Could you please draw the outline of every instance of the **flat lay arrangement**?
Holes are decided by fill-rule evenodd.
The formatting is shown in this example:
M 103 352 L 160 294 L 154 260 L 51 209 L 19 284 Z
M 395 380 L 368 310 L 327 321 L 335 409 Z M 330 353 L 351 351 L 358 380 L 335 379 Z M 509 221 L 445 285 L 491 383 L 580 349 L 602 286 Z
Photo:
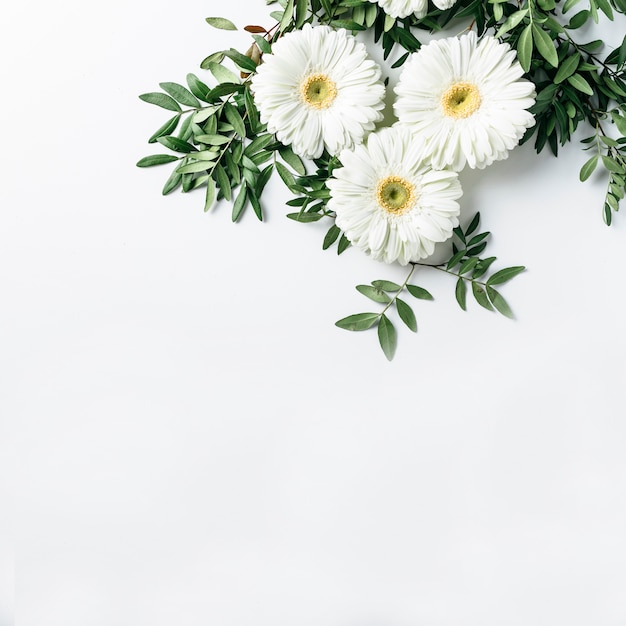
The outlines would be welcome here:
M 250 36 L 249 48 L 212 51 L 201 63 L 205 75 L 187 74 L 187 85 L 163 81 L 159 91 L 142 94 L 140 99 L 169 111 L 168 119 L 148 140 L 168 150 L 142 158 L 139 167 L 173 166 L 162 193 L 203 191 L 205 212 L 219 202 L 231 202 L 233 222 L 249 211 L 264 220 L 263 192 L 271 178 L 280 178 L 294 196 L 288 202 L 287 217 L 303 224 L 326 223 L 321 247 L 341 253 L 352 247 L 381 262 L 381 277 L 355 287 L 368 301 L 361 311 L 342 318 L 335 325 L 350 331 L 376 330 L 384 354 L 390 361 L 396 352 L 398 322 L 417 332 L 414 300 L 434 300 L 433 295 L 415 282 L 423 270 L 450 274 L 458 305 L 465 310 L 471 298 L 482 308 L 513 318 L 512 310 L 499 289 L 525 269 L 523 265 L 503 264 L 488 252 L 489 231 L 482 231 L 480 214 L 465 214 L 459 173 L 466 168 L 480 170 L 508 157 L 520 143 L 533 142 L 537 152 L 548 150 L 555 154 L 574 138 L 589 155 L 577 177 L 583 182 L 601 171 L 606 180 L 606 195 L 598 200 L 598 217 L 610 225 L 626 192 L 626 36 L 620 46 L 609 49 L 602 40 L 578 36 L 587 26 L 626 12 L 626 0 L 525 0 L 519 1 L 443 0 L 430 4 L 422 0 L 282 0 L 268 3 L 268 24 L 236 24 L 225 17 L 207 17 L 208 26 L 226 31 L 244 29 Z M 405 280 L 401 283 L 384 278 L 384 263 L 406 266 Z M 445 261 L 432 260 L 436 247 L 447 251 Z M 379 46 L 384 62 L 376 63 L 369 51 Z M 396 84 L 389 82 L 390 71 L 398 71 Z

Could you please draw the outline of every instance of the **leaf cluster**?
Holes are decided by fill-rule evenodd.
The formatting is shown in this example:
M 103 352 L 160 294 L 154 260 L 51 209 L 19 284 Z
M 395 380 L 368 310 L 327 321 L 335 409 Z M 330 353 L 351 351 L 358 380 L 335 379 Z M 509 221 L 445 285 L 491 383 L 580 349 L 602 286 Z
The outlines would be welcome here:
M 491 311 L 496 311 L 509 318 L 514 318 L 510 306 L 496 287 L 506 283 L 525 270 L 524 266 L 514 266 L 506 267 L 488 275 L 497 257 L 493 256 L 484 258 L 480 256 L 486 249 L 490 232 L 477 233 L 480 222 L 480 214 L 476 213 L 465 230 L 460 227 L 454 229 L 455 241 L 452 246 L 452 253 L 447 262 L 440 265 L 432 265 L 420 262 L 411 263 L 410 271 L 402 285 L 386 280 L 377 280 L 368 285 L 359 285 L 355 288 L 369 299 L 385 307 L 378 313 L 369 312 L 353 314 L 339 320 L 336 325 L 343 329 L 353 331 L 363 331 L 374 327 L 378 329 L 378 337 L 381 348 L 389 360 L 393 358 L 397 345 L 397 333 L 388 313 L 395 310 L 402 321 L 412 332 L 417 332 L 417 324 L 414 312 L 410 305 L 399 297 L 405 290 L 415 298 L 423 300 L 433 300 L 433 296 L 426 289 L 408 283 L 417 267 L 441 271 L 456 277 L 455 290 L 456 301 L 463 310 L 467 310 L 467 296 L 468 290 L 480 306 Z
M 187 74 L 187 86 L 171 82 L 160 84 L 162 91 L 144 94 L 139 97 L 144 101 L 175 113 L 149 138 L 149 143 L 159 143 L 171 153 L 151 155 L 140 160 L 136 165 L 143 167 L 176 163 L 163 188 L 163 194 L 168 194 L 179 188 L 185 193 L 202 187 L 205 191 L 205 212 L 222 198 L 232 203 L 232 219 L 236 222 L 250 205 L 259 220 L 263 219 L 261 196 L 274 168 L 277 154 L 289 160 L 295 157 L 290 149 L 280 144 L 261 122 L 250 89 L 248 75 L 256 69 L 259 57 L 251 51 L 246 55 L 231 49 L 211 54 L 201 65 L 212 75 L 214 86 L 209 86 L 193 74 Z M 232 30 L 234 25 L 223 18 L 206 18 L 212 26 Z M 271 49 L 267 40 L 260 38 L 266 51 Z M 226 66 L 226 61 L 230 62 L 232 69 Z
M 391 313 L 395 310 L 400 320 L 413 332 L 417 332 L 417 320 L 412 307 L 409 303 L 399 297 L 405 291 L 416 299 L 421 300 L 433 300 L 433 296 L 425 289 L 408 282 L 416 268 L 412 263 L 410 271 L 402 285 L 386 280 L 375 280 L 370 285 L 363 284 L 356 286 L 357 290 L 371 301 L 383 305 L 383 309 L 379 313 L 371 312 L 359 313 L 350 315 L 337 321 L 335 326 L 350 331 L 361 331 L 376 327 L 380 346 L 388 360 L 392 360 L 395 354 L 397 346 L 397 331 L 390 317 Z
M 505 299 L 495 287 L 507 282 L 525 270 L 524 266 L 513 266 L 504 268 L 486 277 L 496 259 L 495 255 L 484 258 L 480 256 L 488 244 L 489 232 L 476 233 L 480 223 L 480 214 L 477 212 L 464 231 L 460 226 L 454 229 L 454 240 L 451 256 L 445 265 L 437 268 L 457 277 L 455 289 L 455 297 L 458 304 L 463 310 L 467 310 L 467 295 L 468 289 L 478 304 L 487 310 L 496 311 L 509 318 L 513 318 L 512 310 Z
M 612 223 L 613 213 L 618 211 L 620 203 L 625 194 L 626 172 L 626 119 L 623 108 L 611 110 L 611 117 L 622 135 L 617 140 L 606 135 L 599 120 L 595 135 L 583 139 L 582 143 L 586 145 L 585 150 L 592 150 L 596 153 L 588 159 L 581 168 L 579 176 L 581 181 L 588 180 L 599 165 L 608 173 L 608 182 L 603 207 L 603 219 L 608 226 Z

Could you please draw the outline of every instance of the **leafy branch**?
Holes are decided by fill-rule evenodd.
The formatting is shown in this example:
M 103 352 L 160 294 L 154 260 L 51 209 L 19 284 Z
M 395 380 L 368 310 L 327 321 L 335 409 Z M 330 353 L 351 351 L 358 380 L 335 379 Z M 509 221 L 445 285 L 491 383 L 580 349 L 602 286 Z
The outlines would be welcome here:
M 400 318 L 410 330 L 417 333 L 417 323 L 414 311 L 399 295 L 405 290 L 416 298 L 424 300 L 434 300 L 428 290 L 408 283 L 417 267 L 434 269 L 456 277 L 455 296 L 459 305 L 463 310 L 467 310 L 467 285 L 478 304 L 487 310 L 496 311 L 509 318 L 513 318 L 512 310 L 496 287 L 507 282 L 525 270 L 524 266 L 514 266 L 503 268 L 484 279 L 497 257 L 482 258 L 478 256 L 486 249 L 489 232 L 474 234 L 480 225 L 480 214 L 476 213 L 466 229 L 455 228 L 454 233 L 456 239 L 461 245 L 460 249 L 454 242 L 451 256 L 447 262 L 436 265 L 419 262 L 410 263 L 410 269 L 402 285 L 386 280 L 377 280 L 368 285 L 358 285 L 356 289 L 371 300 L 385 305 L 382 311 L 378 313 L 367 312 L 350 315 L 336 322 L 337 327 L 352 331 L 364 331 L 376 326 L 378 330 L 378 337 L 381 348 L 388 360 L 392 360 L 397 346 L 397 334 L 394 326 L 387 313 L 394 306 Z

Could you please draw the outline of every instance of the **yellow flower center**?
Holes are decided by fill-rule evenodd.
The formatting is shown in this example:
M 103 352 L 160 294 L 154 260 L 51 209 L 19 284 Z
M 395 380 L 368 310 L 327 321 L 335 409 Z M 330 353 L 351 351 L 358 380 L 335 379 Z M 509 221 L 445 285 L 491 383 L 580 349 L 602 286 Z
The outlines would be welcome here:
M 460 82 L 452 85 L 444 92 L 441 98 L 441 104 L 446 116 L 456 118 L 466 118 L 473 114 L 480 106 L 481 102 L 481 97 L 478 88 L 474 84 L 466 82 Z
M 414 185 L 405 179 L 397 176 L 389 176 L 377 182 L 376 195 L 379 205 L 387 212 L 393 215 L 402 215 L 409 211 L 413 206 L 416 200 L 416 194 Z
M 308 105 L 317 109 L 324 109 L 329 107 L 334 100 L 337 94 L 337 89 L 335 84 L 326 74 L 310 74 L 302 83 L 300 89 L 302 99 Z

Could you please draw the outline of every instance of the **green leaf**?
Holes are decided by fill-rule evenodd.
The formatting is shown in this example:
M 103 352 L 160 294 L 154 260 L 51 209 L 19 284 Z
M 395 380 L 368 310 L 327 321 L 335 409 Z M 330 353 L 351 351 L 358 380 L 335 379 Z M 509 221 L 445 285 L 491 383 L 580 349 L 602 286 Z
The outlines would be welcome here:
M 483 252 L 487 246 L 487 242 L 485 241 L 467 250 L 467 255 L 470 256 L 477 256 Z
M 340 228 L 334 224 L 333 224 L 328 231 L 324 239 L 322 248 L 325 250 L 329 248 L 339 237 L 341 233 Z
M 182 110 L 179 104 L 170 96 L 166 94 L 158 92 L 149 92 L 151 93 L 146 93 L 139 96 L 140 99 L 146 102 L 160 107 L 165 109 L 177 112 L 181 112 Z
M 345 234 L 346 233 L 342 233 L 338 244 L 337 253 L 339 255 L 341 254 L 351 246 L 351 242 L 350 241 Z
M 205 58 L 203 60 L 200 64 L 201 69 L 209 69 L 210 64 L 213 63 L 221 64 L 225 57 L 224 52 L 220 51 L 221 52 L 216 52 L 211 54 Z
M 267 147 L 274 139 L 272 135 L 268 134 L 264 134 L 256 137 L 246 148 L 243 153 L 251 157 L 251 156 Z
M 150 138 L 147 143 L 155 143 L 158 137 L 162 136 L 171 135 L 176 129 L 178 125 L 180 118 L 180 114 L 177 114 L 160 127 Z
M 528 8 L 516 11 L 509 16 L 504 22 L 500 28 L 495 35 L 496 39 L 502 37 L 505 33 L 514 28 L 521 22 L 528 13 Z
M 206 22 L 213 27 L 218 29 L 236 31 L 237 27 L 234 23 L 227 19 L 219 17 L 207 17 Z
M 455 291 L 455 297 L 458 303 L 462 310 L 466 311 L 466 296 L 467 292 L 466 283 L 463 278 L 459 277 L 456 284 Z
M 296 0 L 295 6 L 296 22 L 296 28 L 299 29 L 302 27 L 306 19 L 308 9 L 309 1 L 307 0 Z
M 614 159 L 610 157 L 602 155 L 602 161 L 604 166 L 608 171 L 620 174 L 624 172 L 624 168 Z
M 287 164 L 291 166 L 294 171 L 303 176 L 306 174 L 306 170 L 302 161 L 293 151 L 289 146 L 285 146 L 278 151 L 281 157 Z
M 261 125 L 258 111 L 249 88 L 247 88 L 244 93 L 244 104 L 251 130 L 252 136 L 256 136 L 261 129 Z
M 474 269 L 474 268 L 480 260 L 476 257 L 472 257 L 463 262 L 459 270 L 458 274 L 464 274 Z
M 136 164 L 137 167 L 150 167 L 158 165 L 170 163 L 179 160 L 179 157 L 172 155 L 162 154 L 158 154 L 145 157 L 139 160 Z
M 532 38 L 533 34 L 531 23 L 525 27 L 520 36 L 518 41 L 517 48 L 518 59 L 524 71 L 528 72 L 530 68 L 533 48 L 533 42 Z
M 576 71 L 579 65 L 581 58 L 580 54 L 577 51 L 576 53 L 565 58 L 565 59 L 559 68 L 554 79 L 554 83 L 558 84 L 564 81 Z
M 209 161 L 204 161 L 194 161 L 180 166 L 176 169 L 180 174 L 195 173 L 206 171 L 213 168 L 213 163 Z
M 566 0 L 566 1 L 563 6 L 562 13 L 565 14 L 570 9 L 577 4 L 581 0 Z
M 259 197 L 253 187 L 248 187 L 248 193 L 249 199 L 255 213 L 259 221 L 263 221 L 263 216 L 262 207 L 260 203 Z
M 294 189 L 297 194 L 297 187 L 295 179 L 291 173 L 282 163 L 276 162 L 276 169 L 279 175 L 285 184 L 289 189 L 293 191 Z
M 227 144 L 231 141 L 231 138 L 226 136 L 214 134 L 205 134 L 201 135 L 197 135 L 194 140 L 199 143 L 205 144 L 211 146 L 219 146 Z
M 189 73 L 186 77 L 187 83 L 191 91 L 195 96 L 201 100 L 206 101 L 206 97 L 210 90 L 206 84 L 201 81 L 193 74 Z
M 567 78 L 567 82 L 569 83 L 577 90 L 588 95 L 593 96 L 594 92 L 588 82 L 579 74 L 575 74 Z
M 417 332 L 417 323 L 416 318 L 414 312 L 410 306 L 405 302 L 399 298 L 396 298 L 395 302 L 399 316 L 401 319 L 412 332 Z
M 484 232 L 471 238 L 467 245 L 468 248 L 476 245 L 480 243 L 486 239 L 492 233 L 488 232 Z
M 536 47 L 539 52 L 548 62 L 548 63 L 554 67 L 558 67 L 558 55 L 552 39 L 549 34 L 534 22 L 533 25 L 533 37 Z
M 192 137 L 194 128 L 192 127 L 193 121 L 193 116 L 191 115 L 186 117 L 182 122 L 181 127 L 177 136 L 180 140 L 187 141 Z
M 207 187 L 206 192 L 205 199 L 204 212 L 208 212 L 213 205 L 215 201 L 216 195 L 216 190 L 215 181 L 210 177 L 207 182 Z
M 369 329 L 376 323 L 380 316 L 380 314 L 374 313 L 361 313 L 359 314 L 354 314 L 341 319 L 336 322 L 335 325 L 340 328 L 351 331 L 361 331 Z
M 511 319 L 515 318 L 514 317 L 513 313 L 505 299 L 491 286 L 487 286 L 487 294 L 494 308 L 503 315 Z
M 228 57 L 238 65 L 242 70 L 250 72 L 256 72 L 257 65 L 254 60 L 249 57 L 232 48 L 224 52 L 224 55 Z
M 598 163 L 598 155 L 595 155 L 589 159 L 581 168 L 579 177 L 581 182 L 586 181 L 591 175 L 596 168 Z
M 288 0 L 287 4 L 284 11 L 283 15 L 280 21 L 280 31 L 283 32 L 290 24 L 293 17 L 294 9 L 294 0 Z
M 197 150 L 194 146 L 176 137 L 172 136 L 163 136 L 157 138 L 157 141 L 166 147 L 172 150 L 179 152 L 185 153 L 189 153 L 193 152 Z
M 465 232 L 465 235 L 469 237 L 478 227 L 480 223 L 480 212 L 477 212 L 472 219 Z
M 219 63 L 213 62 L 208 62 L 208 68 L 218 82 L 219 83 L 234 83 L 236 84 L 240 82 L 239 77 L 234 73 L 230 70 Z
M 221 164 L 217 164 L 214 171 L 216 182 L 224 197 L 228 201 L 230 201 L 232 197 L 232 191 L 230 181 L 228 176 L 224 168 Z
M 399 292 L 402 288 L 401 286 L 391 281 L 383 280 L 376 280 L 372 282 L 373 286 L 384 291 L 391 292 Z
M 492 275 L 487 281 L 487 285 L 491 285 L 502 284 L 509 281 L 516 276 L 521 273 L 526 269 L 524 266 L 512 266 L 500 270 Z
M 488 310 L 493 310 L 493 307 L 490 302 L 488 298 L 484 288 L 477 283 L 472 281 L 472 292 L 475 298 L 479 305 Z
M 331 21 L 330 25 L 337 29 L 341 28 L 350 31 L 361 31 L 365 30 L 365 27 L 358 23 L 352 20 L 347 20 L 337 19 Z
M 390 297 L 382 290 L 377 288 L 370 285 L 356 285 L 357 292 L 358 291 L 367 297 L 376 302 L 385 304 L 391 302 Z
M 587 21 L 591 13 L 587 10 L 582 10 L 576 14 L 571 18 L 567 28 L 571 30 L 577 29 L 584 25 Z
M 610 4 L 609 4 L 608 0 L 596 0 L 598 6 L 602 12 L 604 12 L 608 19 L 612 21 L 614 17 L 613 11 Z
M 626 137 L 626 118 L 622 116 L 616 111 L 612 111 L 611 116 L 613 121 L 619 132 L 622 136 Z
M 201 105 L 197 98 L 186 88 L 176 83 L 170 82 L 163 82 L 158 85 L 177 101 L 182 104 L 196 108 L 201 106 Z
M 461 249 L 454 254 L 449 260 L 446 267 L 449 270 L 456 266 L 466 254 L 467 250 Z
M 246 138 L 246 133 L 245 124 L 242 117 L 237 109 L 231 104 L 227 102 L 224 106 L 224 112 L 227 119 L 233 127 L 236 133 L 242 138 Z
M 433 296 L 425 289 L 416 285 L 407 284 L 406 287 L 407 291 L 414 297 L 418 299 L 425 300 L 434 300 Z
M 197 160 L 208 161 L 216 161 L 219 157 L 221 153 L 211 150 L 204 150 L 199 152 L 193 153 L 193 159 Z
M 253 37 L 260 51 L 265 54 L 271 54 L 271 46 L 267 40 L 263 37 L 257 34 L 254 34 Z
M 394 357 L 397 345 L 397 337 L 395 329 L 391 321 L 383 314 L 380 318 L 380 321 L 378 325 L 378 336 L 380 345 L 387 359 L 391 361 Z
M 247 189 L 247 185 L 245 180 L 233 204 L 232 215 L 232 221 L 235 222 L 239 219 L 245 207 L 248 197 Z
M 313 212 L 299 212 L 297 213 L 290 213 L 286 215 L 286 217 L 295 221 L 302 223 L 310 223 L 318 221 L 324 217 L 322 214 Z
M 180 186 L 182 181 L 182 175 L 175 170 L 174 170 L 166 182 L 163 188 L 162 193 L 164 196 L 169 194 Z
M 496 259 L 496 257 L 487 257 L 489 258 L 481 259 L 474 269 L 472 276 L 475 279 L 480 277 L 486 273 L 489 268 Z

